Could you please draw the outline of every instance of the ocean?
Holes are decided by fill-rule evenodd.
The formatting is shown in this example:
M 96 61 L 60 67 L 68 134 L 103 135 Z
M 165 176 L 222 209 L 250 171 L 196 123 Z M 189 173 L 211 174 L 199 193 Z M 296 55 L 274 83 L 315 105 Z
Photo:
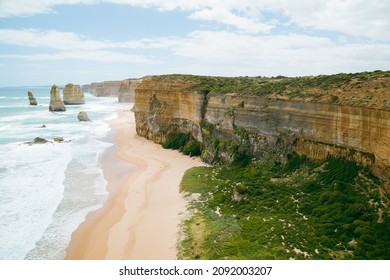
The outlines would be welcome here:
M 22 87 L 0 88 L 0 260 L 46 259 L 44 260 L 63 259 L 72 234 L 83 221 L 88 213 L 101 207 L 107 198 L 106 184 L 101 167 L 100 158 L 106 149 L 113 145 L 109 139 L 111 130 L 107 121 L 116 117 L 117 111 L 124 106 L 117 103 L 117 98 L 111 97 L 99 98 L 85 92 L 86 101 L 85 105 L 66 105 L 66 112 L 49 112 L 50 86 L 40 87 Z M 93 122 L 78 122 L 77 115 L 79 111 L 86 111 Z M 39 105 L 30 107 L 26 91 L 32 91 Z M 49 143 L 29 145 L 25 143 L 31 141 L 36 137 L 42 137 L 50 141 Z M 53 137 L 64 137 L 64 142 L 60 143 L 53 141 Z

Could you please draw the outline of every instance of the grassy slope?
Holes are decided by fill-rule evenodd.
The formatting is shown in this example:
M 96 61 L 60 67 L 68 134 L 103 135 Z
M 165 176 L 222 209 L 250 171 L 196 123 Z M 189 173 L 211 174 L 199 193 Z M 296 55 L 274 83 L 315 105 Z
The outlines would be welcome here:
M 262 159 L 243 167 L 236 166 L 224 167 L 194 168 L 186 172 L 182 182 L 182 189 L 189 193 L 199 193 L 199 198 L 191 202 L 190 207 L 193 213 L 192 217 L 183 224 L 185 238 L 179 246 L 180 258 L 187 259 L 361 259 L 390 259 L 390 236 L 389 195 L 380 192 L 377 179 L 371 176 L 366 170 L 352 162 L 338 159 L 330 159 L 319 162 L 310 161 L 293 155 L 283 168 L 275 159 Z
M 284 167 L 274 158 L 263 158 L 246 166 L 235 164 L 225 167 L 196 168 L 189 170 L 183 178 L 182 187 L 188 193 L 198 194 L 200 198 L 190 203 L 194 214 L 183 226 L 185 238 L 180 245 L 180 257 L 186 259 L 379 259 L 390 259 L 390 236 L 389 195 L 383 192 L 377 179 L 370 175 L 368 171 L 350 161 L 331 159 L 319 162 L 310 161 L 293 155 Z M 286 77 L 267 78 L 263 77 L 237 77 L 233 78 L 180 75 L 166 75 L 154 77 L 156 79 L 192 80 L 194 85 L 192 89 L 206 94 L 215 93 L 221 94 L 230 93 L 256 95 L 266 95 L 271 98 L 320 102 L 389 110 L 390 71 L 375 71 L 351 74 L 340 74 L 325 76 L 290 78 Z M 192 155 L 199 154 L 201 148 L 187 134 L 172 135 L 165 147 L 179 149 Z

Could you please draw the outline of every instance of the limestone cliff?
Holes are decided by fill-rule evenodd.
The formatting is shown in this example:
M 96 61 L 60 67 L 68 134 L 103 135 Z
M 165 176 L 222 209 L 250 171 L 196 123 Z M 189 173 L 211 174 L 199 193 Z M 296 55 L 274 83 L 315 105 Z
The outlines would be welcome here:
M 58 87 L 59 86 L 53 85 L 50 92 L 50 98 L 49 111 L 66 111 L 66 109 L 63 102 L 61 98 L 60 91 Z
M 137 133 L 158 143 L 164 143 L 170 135 L 179 132 L 188 132 L 203 145 L 202 157 L 205 161 L 212 162 L 220 159 L 231 161 L 243 154 L 249 154 L 258 157 L 269 152 L 278 152 L 282 158 L 285 152 L 295 152 L 313 159 L 322 159 L 330 156 L 350 159 L 369 167 L 377 175 L 384 179 L 390 179 L 390 72 L 375 71 L 370 73 L 344 74 L 314 77 L 269 79 L 261 78 L 225 78 L 170 75 L 172 76 L 157 76 L 145 78 L 135 91 L 135 112 Z
M 89 85 L 84 85 L 83 88 L 88 89 L 87 91 L 92 94 L 98 97 L 113 96 L 118 96 L 120 87 L 122 82 L 123 81 L 106 81 L 104 82 L 100 82 L 92 83 Z
M 63 101 L 65 105 L 72 105 L 85 104 L 85 97 L 83 92 L 80 87 L 75 85 L 71 83 L 68 83 L 63 90 Z
M 140 79 L 127 79 L 122 81 L 119 89 L 118 102 L 121 103 L 125 103 L 134 102 L 135 88 L 140 84 L 142 80 Z

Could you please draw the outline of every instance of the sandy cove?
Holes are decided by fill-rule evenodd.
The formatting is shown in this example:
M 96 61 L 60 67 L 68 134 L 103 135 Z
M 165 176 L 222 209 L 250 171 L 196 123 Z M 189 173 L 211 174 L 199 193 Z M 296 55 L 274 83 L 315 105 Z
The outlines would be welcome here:
M 176 245 L 181 217 L 186 208 L 186 201 L 179 191 L 179 186 L 184 172 L 191 167 L 204 165 L 199 159 L 191 158 L 172 150 L 166 150 L 150 141 L 138 136 L 135 131 L 135 121 L 133 112 L 127 110 L 119 113 L 118 118 L 110 123 L 115 131 L 113 139 L 115 146 L 114 152 L 106 154 L 102 161 L 103 173 L 108 183 L 107 188 L 109 196 L 104 206 L 98 210 L 88 214 L 86 219 L 72 235 L 70 244 L 66 251 L 66 259 L 134 259 L 145 260 L 149 259 L 162 260 L 176 259 Z

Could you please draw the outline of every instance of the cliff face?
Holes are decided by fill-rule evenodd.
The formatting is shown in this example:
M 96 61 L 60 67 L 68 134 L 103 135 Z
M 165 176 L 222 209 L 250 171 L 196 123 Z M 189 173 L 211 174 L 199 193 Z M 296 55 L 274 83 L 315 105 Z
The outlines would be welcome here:
M 135 90 L 136 87 L 140 84 L 142 80 L 138 79 L 125 79 L 127 80 L 123 80 L 120 85 L 118 97 L 118 102 L 123 103 L 125 103 L 134 102 Z
M 165 142 L 169 134 L 184 131 L 189 131 L 201 139 L 200 130 L 200 123 L 202 118 L 200 109 L 204 101 L 204 96 L 189 89 L 195 83 L 191 81 L 179 80 L 172 80 L 156 81 L 152 78 L 147 78 L 135 89 L 135 107 L 136 129 L 138 134 L 159 143 Z
M 286 86 L 287 90 L 280 90 L 266 94 L 257 94 L 249 91 L 236 93 L 222 93 L 215 91 L 197 89 L 200 80 L 193 78 L 186 78 L 173 76 L 151 77 L 144 80 L 135 92 L 135 112 L 137 133 L 158 143 L 164 143 L 171 133 L 188 132 L 203 145 L 202 158 L 210 163 L 220 158 L 231 162 L 241 154 L 249 154 L 257 156 L 270 152 L 278 152 L 283 158 L 283 151 L 293 151 L 313 159 L 321 159 L 331 156 L 349 159 L 369 167 L 377 175 L 385 179 L 390 178 L 390 95 L 390 78 L 387 74 L 376 79 L 358 81 L 359 87 L 354 88 L 345 84 L 323 89 L 312 87 L 301 94 L 291 90 L 291 86 Z M 349 83 L 356 83 L 352 78 Z M 369 83 L 375 83 L 375 88 Z
M 68 83 L 63 90 L 63 101 L 65 105 L 70 105 L 85 104 L 85 97 L 83 92 L 80 87 L 75 85 L 71 83 Z
M 113 96 L 118 96 L 120 87 L 122 81 L 106 81 L 104 82 L 92 83 L 89 85 L 84 85 L 83 88 L 84 89 L 90 93 L 98 97 Z

